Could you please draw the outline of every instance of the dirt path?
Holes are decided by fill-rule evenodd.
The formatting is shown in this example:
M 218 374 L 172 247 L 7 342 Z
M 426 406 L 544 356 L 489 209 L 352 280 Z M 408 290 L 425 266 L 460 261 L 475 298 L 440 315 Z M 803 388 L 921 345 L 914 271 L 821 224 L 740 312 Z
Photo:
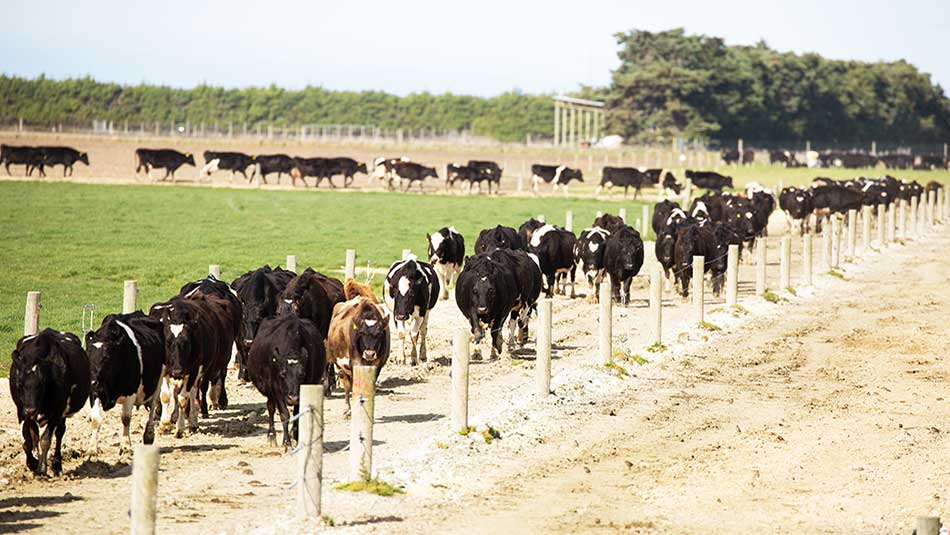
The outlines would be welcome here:
M 623 377 L 592 364 L 596 340 L 596 307 L 580 299 L 555 299 L 553 396 L 541 398 L 532 393 L 533 345 L 516 359 L 473 363 L 470 409 L 473 425 L 498 428 L 503 437 L 489 444 L 476 432 L 464 438 L 448 428 L 448 359 L 452 331 L 465 325 L 453 302 L 439 304 L 430 323 L 430 353 L 438 362 L 420 368 L 386 367 L 377 401 L 375 470 L 380 478 L 407 491 L 391 499 L 333 489 L 346 479 L 348 422 L 341 418 L 342 400 L 334 396 L 326 406 L 325 509 L 338 526 L 322 528 L 335 533 L 402 533 L 411 528 L 436 533 L 500 528 L 531 532 L 616 530 L 610 525 L 656 531 L 715 532 L 727 527 L 802 526 L 803 533 L 863 526 L 883 532 L 932 507 L 945 508 L 937 450 L 950 425 L 941 390 L 947 367 L 937 359 L 948 329 L 940 323 L 950 308 L 950 291 L 940 287 L 950 274 L 945 256 L 950 242 L 942 233 L 938 239 L 894 248 L 845 269 L 850 282 L 823 276 L 778 306 L 748 295 L 754 267 L 744 263 L 740 269 L 742 313 L 724 310 L 719 299 L 708 305 L 708 320 L 725 331 L 705 334 L 687 325 L 688 307 L 669 294 L 664 309 L 667 352 L 644 353 L 648 338 L 644 289 L 635 290 L 634 305 L 615 314 L 615 343 L 626 352 L 644 355 L 650 363 L 621 362 L 631 375 Z M 201 422 L 201 432 L 180 440 L 159 436 L 163 448 L 158 515 L 162 533 L 282 533 L 299 529 L 292 521 L 295 459 L 265 445 L 262 397 L 250 386 L 231 388 L 232 407 Z M 84 452 L 89 428 L 82 415 L 69 421 L 64 477 L 37 481 L 24 472 L 20 440 L 5 383 L 0 386 L 0 532 L 124 533 L 127 529 L 129 457 L 117 457 L 118 415 L 110 412 L 101 457 L 90 461 Z M 140 413 L 132 420 L 140 433 Z

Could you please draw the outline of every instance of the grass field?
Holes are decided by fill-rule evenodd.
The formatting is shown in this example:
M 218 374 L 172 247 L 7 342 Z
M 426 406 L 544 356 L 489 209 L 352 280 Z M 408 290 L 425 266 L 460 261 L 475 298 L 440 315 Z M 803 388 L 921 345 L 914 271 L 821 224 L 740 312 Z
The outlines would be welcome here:
M 588 227 L 599 209 L 615 212 L 625 206 L 631 218 L 639 216 L 639 204 L 599 201 L 592 199 L 428 196 L 387 193 L 356 193 L 237 190 L 184 187 L 85 185 L 62 183 L 3 182 L 0 191 L 7 207 L 0 215 L 0 264 L 5 269 L 0 281 L 0 372 L 5 376 L 10 353 L 22 331 L 26 291 L 42 291 L 41 325 L 79 333 L 82 304 L 95 303 L 97 319 L 121 309 L 123 280 L 137 279 L 140 290 L 138 304 L 143 308 L 174 295 L 183 283 L 205 276 L 208 264 L 222 264 L 222 277 L 229 281 L 242 273 L 265 264 L 283 264 L 287 254 L 297 255 L 299 270 L 307 266 L 326 272 L 342 269 L 346 248 L 357 248 L 359 266 L 388 267 L 407 247 L 424 257 L 427 233 L 452 224 L 464 235 L 470 253 L 479 229 L 501 223 L 516 227 L 530 216 L 545 214 L 549 222 L 563 224 L 565 210 L 573 210 L 576 229 Z M 382 276 L 376 276 L 374 283 L 380 286 Z

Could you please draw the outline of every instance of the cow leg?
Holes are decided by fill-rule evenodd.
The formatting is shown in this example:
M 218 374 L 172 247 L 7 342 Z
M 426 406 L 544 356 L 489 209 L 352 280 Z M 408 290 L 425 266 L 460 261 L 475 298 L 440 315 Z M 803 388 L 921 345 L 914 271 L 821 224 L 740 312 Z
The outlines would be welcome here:
M 276 405 L 272 399 L 267 399 L 268 423 L 268 429 L 267 436 L 268 446 L 277 447 L 275 425 L 274 420 L 274 416 Z
M 418 336 L 419 338 L 419 360 L 426 363 L 427 359 L 426 338 L 427 334 L 428 314 L 423 317 L 421 323 Z
M 291 432 L 292 440 L 299 444 L 299 418 L 300 410 L 299 403 L 292 405 L 291 409 L 293 417 L 291 427 Z
M 63 175 L 64 179 L 67 175 L 67 169 L 72 169 L 68 166 L 65 166 L 64 164 Z
M 497 318 L 493 320 L 490 327 L 491 331 L 492 346 L 491 355 L 491 359 L 493 360 L 501 355 L 503 351 L 502 326 L 504 321 L 504 317 L 499 319 Z
M 336 187 L 333 181 L 332 177 L 327 177 L 329 184 L 332 189 L 336 189 Z
M 440 293 L 439 300 L 447 300 L 449 296 L 448 285 L 447 266 L 440 262 L 434 266 L 440 286 Z
M 282 424 L 283 436 L 282 444 L 284 448 L 285 452 L 292 446 L 292 443 L 288 428 L 290 416 L 286 402 L 283 398 L 277 401 L 277 406 L 280 416 Z
M 545 289 L 546 296 L 550 298 L 554 295 L 556 283 L 556 277 L 553 273 L 551 274 L 545 274 L 545 279 L 547 283 L 547 287 Z
M 343 414 L 343 418 L 349 418 L 351 414 L 351 399 L 352 381 L 350 377 L 344 373 L 343 379 L 345 406 Z
M 344 178 L 344 188 L 349 188 L 352 184 L 354 181 L 354 175 L 345 175 Z
M 539 180 L 537 176 L 538 175 L 533 175 L 531 180 L 532 182 L 532 189 L 535 196 L 537 196 L 539 192 Z
M 135 394 L 120 398 L 122 412 L 121 413 L 121 419 L 123 427 L 123 435 L 125 442 L 120 437 L 119 454 L 120 456 L 123 451 L 123 444 L 126 443 L 130 451 L 132 450 L 132 443 L 130 433 L 130 427 L 132 411 L 134 407 L 135 398 Z
M 211 381 L 205 377 L 202 377 L 198 382 L 196 390 L 197 403 L 200 408 L 202 418 L 209 418 L 208 392 Z
M 217 382 L 218 393 L 217 400 L 217 406 L 219 410 L 223 410 L 227 409 L 229 404 L 226 389 L 226 371 L 223 371 L 220 376 Z
M 173 416 L 175 392 L 167 376 L 162 376 L 159 397 L 162 409 L 160 419 L 160 430 L 165 431 L 169 431 L 171 427 L 171 420 Z
M 571 299 L 576 298 L 575 283 L 576 285 L 576 265 L 571 267 L 570 273 Z
M 630 289 L 633 278 L 633 276 L 630 276 L 623 281 L 622 294 L 622 303 L 624 307 L 629 306 L 630 296 Z
M 104 420 L 104 416 L 101 404 L 101 400 L 97 399 L 88 413 L 92 429 L 91 444 L 92 452 L 89 457 L 98 456 L 99 450 L 98 444 L 99 440 L 99 431 Z
M 191 391 L 184 391 L 183 388 L 177 394 L 178 415 L 177 422 L 176 438 L 181 438 L 184 436 L 185 428 L 185 422 L 186 414 L 192 413 L 194 412 L 193 407 L 189 406 L 191 400 L 189 395 Z M 193 409 L 190 412 L 189 409 Z
M 58 423 L 54 431 L 55 435 L 55 447 L 51 467 L 53 474 L 59 476 L 62 472 L 62 439 L 65 433 L 66 427 L 66 419 L 64 416 Z
M 38 475 L 43 476 L 47 476 L 47 464 L 49 449 L 51 445 L 51 440 L 54 429 L 58 426 L 59 421 L 49 420 L 40 436 L 39 445 L 39 462 L 36 473 Z
M 38 426 L 36 422 L 31 420 L 22 421 L 21 430 L 23 438 L 23 447 L 26 457 L 26 462 L 28 469 L 32 472 L 36 472 L 38 465 L 38 460 L 34 454 L 38 444 Z
M 519 311 L 511 310 L 508 320 L 508 327 L 509 333 L 507 342 L 508 354 L 510 355 L 515 346 L 518 338 L 517 333 Z
M 153 392 L 152 396 L 148 401 L 148 412 L 147 419 L 143 435 L 143 444 L 150 444 L 154 443 L 154 421 L 156 412 L 159 410 L 159 405 L 160 397 L 157 392 Z

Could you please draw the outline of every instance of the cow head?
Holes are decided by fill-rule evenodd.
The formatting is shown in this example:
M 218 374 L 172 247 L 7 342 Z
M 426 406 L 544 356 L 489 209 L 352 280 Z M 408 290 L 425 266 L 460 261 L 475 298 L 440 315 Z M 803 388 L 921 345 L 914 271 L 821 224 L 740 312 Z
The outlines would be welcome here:
M 196 312 L 192 306 L 180 301 L 159 310 L 160 319 L 164 327 L 164 332 L 166 355 L 166 371 L 174 379 L 181 379 L 192 371 L 196 364 L 193 352 L 195 331 L 197 327 L 198 321 Z
M 388 315 L 382 315 L 376 305 L 366 303 L 362 311 L 354 320 L 352 326 L 354 333 L 354 342 L 358 354 L 362 356 L 365 360 L 372 361 L 384 356 L 389 343 Z
M 300 386 L 305 379 L 308 360 L 310 356 L 306 347 L 302 346 L 299 337 L 279 337 L 274 342 L 272 348 L 272 366 L 276 374 L 277 386 L 285 397 L 288 404 L 295 405 L 299 402 Z
M 668 267 L 674 265 L 675 245 L 676 241 L 674 228 L 667 228 L 660 231 L 656 238 L 655 250 L 658 261 L 664 266 Z
M 560 174 L 559 182 L 565 184 L 572 180 L 577 180 L 583 183 L 583 175 L 581 169 L 569 168 L 565 168 Z
M 82 162 L 88 166 L 89 164 L 88 155 L 86 152 L 82 152 L 79 154 L 78 161 Z
M 436 169 L 433 167 L 422 167 L 422 172 L 421 174 L 422 178 L 428 177 L 439 178 Z
M 581 239 L 576 242 L 575 259 L 581 263 L 584 272 L 599 270 L 603 268 L 604 248 L 604 243 L 609 233 L 598 227 L 591 229 L 587 229 L 582 232 Z
M 43 413 L 46 396 L 46 390 L 49 383 L 63 382 L 65 378 L 65 365 L 61 357 L 51 354 L 58 351 L 54 346 L 45 336 L 41 335 L 21 339 L 16 350 L 12 354 L 12 361 L 17 364 L 15 376 L 9 379 L 19 386 L 20 405 L 19 409 L 25 418 L 38 422 L 44 422 L 49 415 Z
M 396 321 L 407 321 L 413 315 L 416 304 L 416 296 L 421 295 L 428 295 L 430 281 L 416 261 L 410 260 L 401 267 L 390 273 L 387 282 L 389 294 L 393 304 L 393 316 Z
M 483 273 L 475 281 L 472 288 L 472 301 L 476 312 L 479 317 L 489 317 L 494 309 L 496 290 L 492 280 L 488 275 Z
M 357 172 L 365 174 L 369 174 L 368 173 L 367 167 L 365 163 L 359 163 L 356 169 L 356 173 Z
M 135 355 L 136 349 L 119 325 L 107 315 L 98 331 L 88 331 L 85 337 L 87 352 L 90 363 L 92 381 L 89 400 L 91 407 L 98 398 L 102 406 L 102 409 L 108 411 L 114 406 L 117 398 L 113 390 L 124 370 L 123 361 L 137 361 Z
M 637 269 L 637 254 L 642 246 L 638 247 L 636 245 L 638 240 L 634 240 L 635 232 L 628 227 L 620 230 L 617 234 L 615 238 L 621 242 L 622 246 L 620 247 L 619 262 L 620 266 L 626 271 Z
M 183 154 L 185 159 L 184 158 L 185 163 L 195 166 L 196 165 L 195 163 L 194 156 L 191 152 L 187 152 Z

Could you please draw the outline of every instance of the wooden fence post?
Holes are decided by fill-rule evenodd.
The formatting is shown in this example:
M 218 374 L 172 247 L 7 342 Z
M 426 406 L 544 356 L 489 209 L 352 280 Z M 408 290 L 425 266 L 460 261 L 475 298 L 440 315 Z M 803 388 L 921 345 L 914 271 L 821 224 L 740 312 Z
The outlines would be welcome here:
M 756 295 L 761 296 L 765 294 L 766 290 L 766 271 L 767 249 L 767 242 L 766 238 L 760 238 L 756 240 L 755 248 L 756 260 L 756 285 L 755 287 Z
M 857 211 L 851 208 L 848 212 L 847 243 L 847 250 L 846 260 L 850 261 L 854 261 L 856 254 L 856 237 Z
M 864 255 L 870 250 L 871 238 L 871 230 L 872 206 L 862 206 L 862 250 Z
M 887 229 L 886 227 L 887 240 L 890 244 L 896 241 L 896 210 L 897 206 L 896 203 L 892 203 L 887 211 Z
M 623 223 L 628 223 L 629 225 L 627 218 L 627 212 L 626 208 L 620 208 L 618 212 L 619 217 L 625 222 Z
M 919 229 L 918 206 L 918 200 L 916 196 L 912 196 L 910 202 L 910 228 L 912 236 L 916 239 L 919 235 Z
M 306 519 L 319 519 L 322 512 L 323 438 L 324 424 L 323 420 L 324 392 L 323 385 L 304 384 L 300 386 L 299 425 L 298 435 L 299 459 L 298 463 L 300 480 L 298 482 L 298 517 Z
M 27 295 L 24 324 L 24 336 L 34 335 L 38 333 L 40 311 L 41 293 L 37 291 L 29 291 Z
M 650 217 L 650 209 L 649 205 L 645 204 L 642 207 L 642 213 L 641 218 L 643 229 L 641 232 L 641 238 L 645 240 L 651 227 L 652 227 Z
M 565 214 L 565 230 L 573 232 L 573 212 L 569 209 Z
M 877 225 L 876 230 L 878 245 L 882 247 L 886 244 L 886 235 L 885 231 L 886 221 L 886 207 L 883 203 L 878 205 L 877 206 Z
M 295 255 L 286 255 L 286 269 L 295 273 L 297 272 L 297 259 Z
M 128 314 L 134 312 L 137 307 L 137 280 L 126 280 L 124 283 L 123 299 L 122 314 Z
M 160 455 L 158 446 L 141 444 L 136 446 L 134 450 L 132 472 L 131 512 L 131 535 L 153 535 L 156 531 L 155 521 L 156 517 L 157 490 L 159 461 Z
M 791 257 L 790 259 L 791 249 L 791 238 L 787 236 L 781 238 L 780 247 L 780 287 L 781 291 L 788 291 L 791 285 L 790 271 Z
M 921 517 L 917 517 L 916 527 L 915 531 L 916 535 L 939 535 L 940 529 L 940 521 L 939 517 L 919 516 Z
M 456 331 L 453 343 L 453 354 L 451 366 L 452 378 L 452 431 L 463 431 L 468 429 L 468 400 L 470 345 L 470 333 L 468 328 L 461 328 Z
M 704 322 L 704 296 L 705 280 L 704 273 L 705 257 L 701 255 L 694 255 L 692 261 L 692 292 L 693 314 L 695 323 L 699 324 Z
M 728 250 L 726 280 L 726 306 L 735 306 L 737 303 L 738 279 L 738 266 L 739 246 L 736 244 L 730 244 Z
M 354 366 L 353 371 L 353 382 L 352 399 L 354 403 L 351 415 L 350 450 L 350 477 L 352 481 L 368 480 L 372 479 L 372 452 L 374 413 L 374 405 L 376 370 L 376 366 Z
M 221 280 L 221 266 L 213 264 L 209 266 L 208 270 L 210 275 L 216 279 Z
M 813 285 L 813 238 L 810 233 L 803 236 L 803 284 L 809 286 Z
M 836 215 L 832 215 L 831 220 L 832 226 L 831 224 L 832 254 L 831 259 L 833 268 L 837 268 L 840 266 L 841 248 L 841 243 L 840 236 L 841 232 L 839 219 Z
M 903 240 L 907 240 L 906 211 L 906 203 L 902 198 L 898 203 L 899 208 L 897 216 L 898 224 L 897 222 L 898 228 L 897 233 L 898 239 Z
M 344 280 L 352 279 L 355 278 L 356 249 L 347 249 L 345 259 Z
M 606 365 L 612 362 L 612 289 L 609 275 L 605 275 L 600 287 L 599 298 L 599 356 L 601 365 Z
M 831 229 L 828 221 L 826 220 L 822 230 L 822 266 L 826 271 L 830 271 L 833 267 L 832 260 L 832 254 Z
M 662 344 L 662 304 L 663 272 L 662 267 L 659 263 L 653 264 L 650 280 L 650 304 L 651 314 L 653 318 L 653 340 L 654 344 Z
M 539 303 L 539 325 L 537 333 L 536 356 L 536 386 L 538 394 L 542 396 L 550 395 L 551 371 L 552 320 L 552 300 L 549 298 L 542 298 Z

